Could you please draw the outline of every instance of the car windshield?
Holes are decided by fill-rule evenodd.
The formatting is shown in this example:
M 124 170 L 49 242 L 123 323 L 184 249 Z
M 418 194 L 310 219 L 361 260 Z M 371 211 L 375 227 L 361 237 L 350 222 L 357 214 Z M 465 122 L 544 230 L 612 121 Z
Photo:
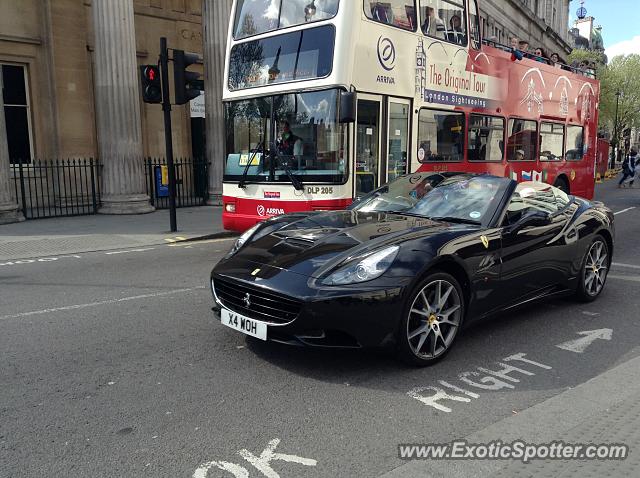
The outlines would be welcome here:
M 227 137 L 227 156 L 224 175 L 225 181 L 268 182 L 290 182 L 295 181 L 340 184 L 345 182 L 348 172 L 345 159 L 347 155 L 348 127 L 338 121 L 339 90 L 321 91 L 281 95 L 227 103 L 225 113 Z
M 447 177 L 437 173 L 418 173 L 402 177 L 391 182 L 366 196 L 352 205 L 352 209 L 364 212 L 378 211 L 383 212 L 395 212 L 429 218 L 457 222 L 487 224 L 493 216 L 496 204 L 503 196 L 510 180 L 487 175 L 477 176 L 463 174 Z

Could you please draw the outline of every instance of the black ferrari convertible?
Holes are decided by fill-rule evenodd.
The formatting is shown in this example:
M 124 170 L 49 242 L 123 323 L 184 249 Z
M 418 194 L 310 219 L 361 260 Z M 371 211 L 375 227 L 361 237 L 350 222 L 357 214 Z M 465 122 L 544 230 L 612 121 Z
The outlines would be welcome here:
M 569 293 L 584 301 L 594 300 L 603 291 L 614 248 L 614 214 L 602 204 L 570 196 L 547 184 L 534 182 L 517 183 L 510 179 L 486 175 L 417 173 L 397 179 L 357 201 L 346 211 L 298 213 L 272 218 L 245 232 L 211 273 L 211 287 L 222 324 L 259 339 L 300 345 L 326 347 L 394 347 L 403 359 L 416 364 L 428 364 L 442 357 L 450 350 L 462 325 L 543 297 Z

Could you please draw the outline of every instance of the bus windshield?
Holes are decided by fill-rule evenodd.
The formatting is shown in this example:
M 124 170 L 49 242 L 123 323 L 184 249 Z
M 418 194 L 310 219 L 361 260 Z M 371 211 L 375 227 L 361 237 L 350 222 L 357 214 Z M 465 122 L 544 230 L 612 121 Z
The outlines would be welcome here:
M 295 93 L 238 101 L 226 103 L 225 115 L 227 138 L 227 153 L 224 180 L 244 182 L 306 182 L 340 184 L 346 181 L 348 172 L 346 164 L 347 152 L 348 126 L 338 122 L 339 92 L 334 89 L 322 91 Z
M 338 8 L 339 0 L 238 0 L 236 10 L 233 33 L 234 39 L 239 39 L 291 26 L 329 19 L 336 15 Z

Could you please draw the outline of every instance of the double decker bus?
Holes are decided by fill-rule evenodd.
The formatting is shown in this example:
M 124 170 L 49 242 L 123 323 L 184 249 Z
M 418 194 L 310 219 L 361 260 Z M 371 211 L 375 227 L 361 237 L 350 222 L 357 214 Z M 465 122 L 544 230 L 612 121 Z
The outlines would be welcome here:
M 537 180 L 555 184 L 567 192 L 589 198 L 594 194 L 599 83 L 587 74 L 525 56 L 521 58 L 503 45 L 481 41 L 478 0 L 235 0 L 229 28 L 223 97 L 225 111 L 226 149 L 223 184 L 223 224 L 226 229 L 241 231 L 268 217 L 297 211 L 342 209 L 358 197 L 399 176 L 413 171 L 466 171 L 507 176 L 517 180 Z

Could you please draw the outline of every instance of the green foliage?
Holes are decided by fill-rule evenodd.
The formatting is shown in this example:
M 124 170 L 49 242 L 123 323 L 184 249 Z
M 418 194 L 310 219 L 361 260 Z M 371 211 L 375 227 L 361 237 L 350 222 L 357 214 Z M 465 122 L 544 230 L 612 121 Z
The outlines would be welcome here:
M 601 83 L 600 108 L 600 127 L 605 127 L 612 132 L 617 131 L 619 136 L 627 128 L 640 127 L 640 55 L 635 54 L 625 56 L 621 55 L 613 58 L 607 66 L 599 69 L 598 76 Z M 616 108 L 616 92 L 620 92 L 618 108 L 618 122 L 615 126 Z
M 603 67 L 606 63 L 606 55 L 602 52 L 593 50 L 589 50 L 579 49 L 575 48 L 572 52 L 567 59 L 568 63 L 571 64 L 574 62 L 580 63 L 582 61 L 586 61 L 590 64 L 595 63 L 598 68 Z

